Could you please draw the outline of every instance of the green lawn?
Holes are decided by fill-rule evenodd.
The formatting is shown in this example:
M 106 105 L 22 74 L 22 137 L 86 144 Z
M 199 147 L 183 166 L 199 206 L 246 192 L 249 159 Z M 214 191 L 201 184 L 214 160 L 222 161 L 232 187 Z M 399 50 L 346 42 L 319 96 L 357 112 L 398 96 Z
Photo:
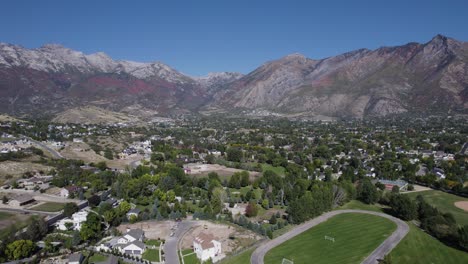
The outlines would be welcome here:
M 239 189 L 233 188 L 229 188 L 230 191 L 233 196 L 239 196 L 239 198 L 241 194 L 245 196 L 248 191 L 252 189 L 252 187 L 250 186 L 245 186 L 247 187 L 242 187 Z M 258 188 L 254 189 L 253 188 L 253 192 L 255 193 L 257 199 L 260 199 L 262 194 L 262 189 Z M 234 194 L 232 193 L 237 193 L 235 192 L 239 192 L 239 194 Z
M 230 257 L 228 257 L 220 262 L 220 264 L 239 264 L 250 263 L 250 259 L 252 254 L 255 249 L 256 248 L 252 248 L 252 249 L 247 250 L 238 255 Z
M 94 255 L 90 257 L 88 262 L 90 263 L 94 263 L 106 261 L 107 260 L 107 256 L 102 255 L 97 253 L 94 254 Z
M 324 263 L 360 263 L 392 233 L 396 228 L 396 224 L 387 219 L 378 216 L 355 213 L 347 213 L 338 215 L 323 223 L 285 242 L 267 253 L 265 257 L 265 263 L 269 263 L 273 264 L 280 263 L 283 258 L 291 259 L 296 263 L 312 263 L 317 264 Z M 323 239 L 326 236 L 335 237 L 335 242 Z
M 14 215 L 6 212 L 0 212 L 0 220 L 4 220 L 9 218 L 13 216 Z
M 49 212 L 57 212 L 63 209 L 65 205 L 64 203 L 46 202 L 46 203 L 30 208 L 32 210 L 42 211 Z
M 447 213 L 452 213 L 454 217 L 458 224 L 463 225 L 468 225 L 468 212 L 456 207 L 454 203 L 458 201 L 468 201 L 468 199 L 458 196 L 440 191 L 434 190 L 430 190 L 428 191 L 424 191 L 404 194 L 409 196 L 415 199 L 418 195 L 422 195 L 424 197 L 425 201 L 439 209 L 441 211 Z
M 146 249 L 144 253 L 143 254 L 142 258 L 150 261 L 159 262 L 159 250 L 157 249 Z
M 357 200 L 353 200 L 340 207 L 337 207 L 336 210 L 347 209 L 352 209 L 365 210 L 370 211 L 383 212 L 382 207 L 381 207 L 378 205 L 372 205 L 366 204 L 360 201 Z
M 199 264 L 201 263 L 199 259 L 197 258 L 196 254 L 190 254 L 192 255 L 185 256 L 184 259 L 184 263 L 187 264 Z
M 154 246 L 158 247 L 160 246 L 162 242 L 160 240 L 150 239 L 146 241 L 145 240 L 145 244 L 149 246 Z
M 275 167 L 269 164 L 263 163 L 261 164 L 262 170 L 263 172 L 267 170 L 268 170 L 272 171 L 278 175 L 283 176 L 285 175 L 285 168 L 281 166 L 279 166 Z
M 449 264 L 468 263 L 468 253 L 449 247 L 429 235 L 411 223 L 408 223 L 410 227 L 410 231 L 391 253 L 393 263 L 411 263 L 415 264 L 419 263 L 424 264 Z

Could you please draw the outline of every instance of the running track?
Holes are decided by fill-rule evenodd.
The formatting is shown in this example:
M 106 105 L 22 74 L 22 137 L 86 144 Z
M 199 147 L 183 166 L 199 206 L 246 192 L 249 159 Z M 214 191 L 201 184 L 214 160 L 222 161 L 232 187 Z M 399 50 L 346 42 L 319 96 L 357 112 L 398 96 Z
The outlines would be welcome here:
M 397 229 L 378 247 L 361 263 L 366 264 L 375 264 L 393 249 L 405 236 L 409 231 L 409 226 L 404 221 L 389 215 L 383 213 L 361 210 L 336 210 L 324 214 L 300 225 L 288 232 L 272 240 L 270 240 L 258 247 L 253 253 L 251 257 L 251 264 L 264 264 L 263 260 L 266 253 L 277 246 L 286 241 L 321 223 L 326 221 L 334 216 L 344 213 L 359 213 L 375 215 L 388 219 L 397 224 Z

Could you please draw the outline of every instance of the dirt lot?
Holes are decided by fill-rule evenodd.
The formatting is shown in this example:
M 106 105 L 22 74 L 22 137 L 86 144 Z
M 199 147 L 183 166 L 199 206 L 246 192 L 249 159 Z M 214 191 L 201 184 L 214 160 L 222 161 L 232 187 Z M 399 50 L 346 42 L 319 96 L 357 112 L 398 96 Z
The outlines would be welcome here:
M 467 212 L 468 212 L 468 201 L 457 201 L 459 202 L 455 202 L 454 205 L 459 208 Z
M 141 222 L 133 224 L 123 224 L 118 227 L 118 230 L 123 233 L 126 233 L 127 228 L 131 229 L 135 229 L 137 228 L 142 229 L 145 233 L 145 237 L 151 239 L 165 239 L 169 236 L 172 231 L 171 228 L 175 225 L 175 221 L 144 221 L 146 222 Z
M 109 167 L 112 168 L 121 169 L 125 169 L 127 165 L 128 166 L 134 161 L 139 161 L 143 159 L 143 156 L 138 154 L 134 154 L 124 159 L 119 159 L 109 160 L 106 162 Z
M 199 164 L 191 163 L 186 165 L 183 167 L 191 170 L 190 175 L 195 175 L 206 176 L 211 172 L 215 172 L 219 175 L 224 177 L 229 176 L 237 172 L 242 172 L 243 170 L 233 168 L 229 168 L 218 164 Z M 249 173 L 251 178 L 259 177 L 260 173 L 258 172 L 254 172 L 250 171 Z
M 213 234 L 217 240 L 221 241 L 222 247 L 222 252 L 227 253 L 235 251 L 248 246 L 254 243 L 262 237 L 256 234 L 251 231 L 239 228 L 234 226 L 221 224 L 217 224 L 207 221 L 200 221 L 188 232 L 187 232 L 182 241 L 181 246 L 183 249 L 192 247 L 194 238 L 203 232 L 209 234 Z M 231 239 L 228 237 L 232 234 L 236 239 Z
M 102 156 L 97 154 L 90 148 L 88 144 L 84 143 L 78 143 L 72 142 L 74 143 L 70 143 L 62 150 L 59 152 L 65 157 L 71 159 L 75 159 L 82 160 L 86 163 L 91 163 L 91 162 L 95 163 L 105 161 L 110 168 L 123 169 L 132 162 L 138 160 L 142 159 L 142 155 L 132 155 L 131 157 L 124 159 L 117 159 L 109 160 Z
M 21 176 L 26 172 L 31 171 L 42 171 L 46 172 L 48 171 L 52 168 L 44 165 L 30 162 L 26 162 L 6 161 L 2 161 L 4 162 L 0 162 L 0 184 L 5 180 L 7 175 L 10 175 L 16 178 L 20 177 Z
M 9 226 L 13 224 L 16 224 L 21 223 L 27 221 L 30 217 L 30 215 L 20 214 L 22 213 L 7 212 L 9 213 L 4 212 L 0 212 L 0 213 L 2 216 L 0 222 L 0 230 L 3 230 Z
M 69 159 L 73 159 L 82 160 L 86 163 L 94 162 L 95 163 L 102 161 L 107 161 L 107 159 L 97 154 L 92 150 L 88 144 L 84 143 L 76 143 L 72 142 L 74 143 L 68 143 L 66 147 L 62 150 L 60 152 L 63 156 Z

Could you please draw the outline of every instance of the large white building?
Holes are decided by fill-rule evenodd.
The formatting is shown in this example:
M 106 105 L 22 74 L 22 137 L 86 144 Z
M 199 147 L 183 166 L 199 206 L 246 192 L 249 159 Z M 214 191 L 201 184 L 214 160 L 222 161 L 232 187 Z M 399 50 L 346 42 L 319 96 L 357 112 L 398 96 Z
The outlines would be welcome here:
M 221 254 L 221 242 L 215 240 L 214 236 L 210 234 L 202 233 L 200 234 L 194 239 L 193 244 L 194 251 L 196 254 L 198 259 L 202 261 L 206 261 L 209 259 L 214 259 L 219 255 Z
M 71 223 L 71 228 L 74 230 L 80 230 L 82 225 L 86 220 L 88 213 L 87 211 L 80 211 L 75 213 L 70 217 L 72 218 L 65 218 L 59 221 L 55 224 L 58 230 L 63 230 L 63 231 L 67 230 L 67 223 Z

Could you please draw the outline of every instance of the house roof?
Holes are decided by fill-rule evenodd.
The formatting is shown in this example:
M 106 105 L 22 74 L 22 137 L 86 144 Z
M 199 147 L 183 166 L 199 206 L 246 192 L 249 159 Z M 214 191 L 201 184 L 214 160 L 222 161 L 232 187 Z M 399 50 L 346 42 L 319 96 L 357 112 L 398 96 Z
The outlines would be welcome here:
M 138 214 L 142 211 L 140 209 L 136 208 L 130 210 L 126 213 L 129 214 Z
M 139 248 L 144 249 L 146 248 L 145 244 L 137 240 L 135 240 L 135 241 L 124 244 L 116 244 L 115 246 L 123 249 L 131 245 L 134 245 L 138 247 Z
M 214 247 L 214 245 L 212 241 L 216 239 L 215 238 L 212 234 L 207 234 L 202 232 L 194 239 L 196 243 L 200 244 L 202 248 L 202 249 L 206 249 Z
M 136 239 L 137 239 L 141 238 L 144 234 L 144 231 L 140 229 L 132 229 L 128 231 L 125 235 L 128 235 Z
M 16 196 L 12 199 L 18 201 L 20 203 L 22 203 L 34 200 L 32 196 L 28 194 L 20 194 Z
M 74 253 L 70 255 L 68 259 L 69 259 L 69 262 L 81 262 L 81 261 L 83 257 L 83 256 L 80 252 L 78 253 Z
M 391 180 L 379 180 L 380 183 L 387 185 L 396 185 L 400 187 L 400 188 L 406 185 L 407 183 L 406 181 L 400 180 L 393 181 Z

